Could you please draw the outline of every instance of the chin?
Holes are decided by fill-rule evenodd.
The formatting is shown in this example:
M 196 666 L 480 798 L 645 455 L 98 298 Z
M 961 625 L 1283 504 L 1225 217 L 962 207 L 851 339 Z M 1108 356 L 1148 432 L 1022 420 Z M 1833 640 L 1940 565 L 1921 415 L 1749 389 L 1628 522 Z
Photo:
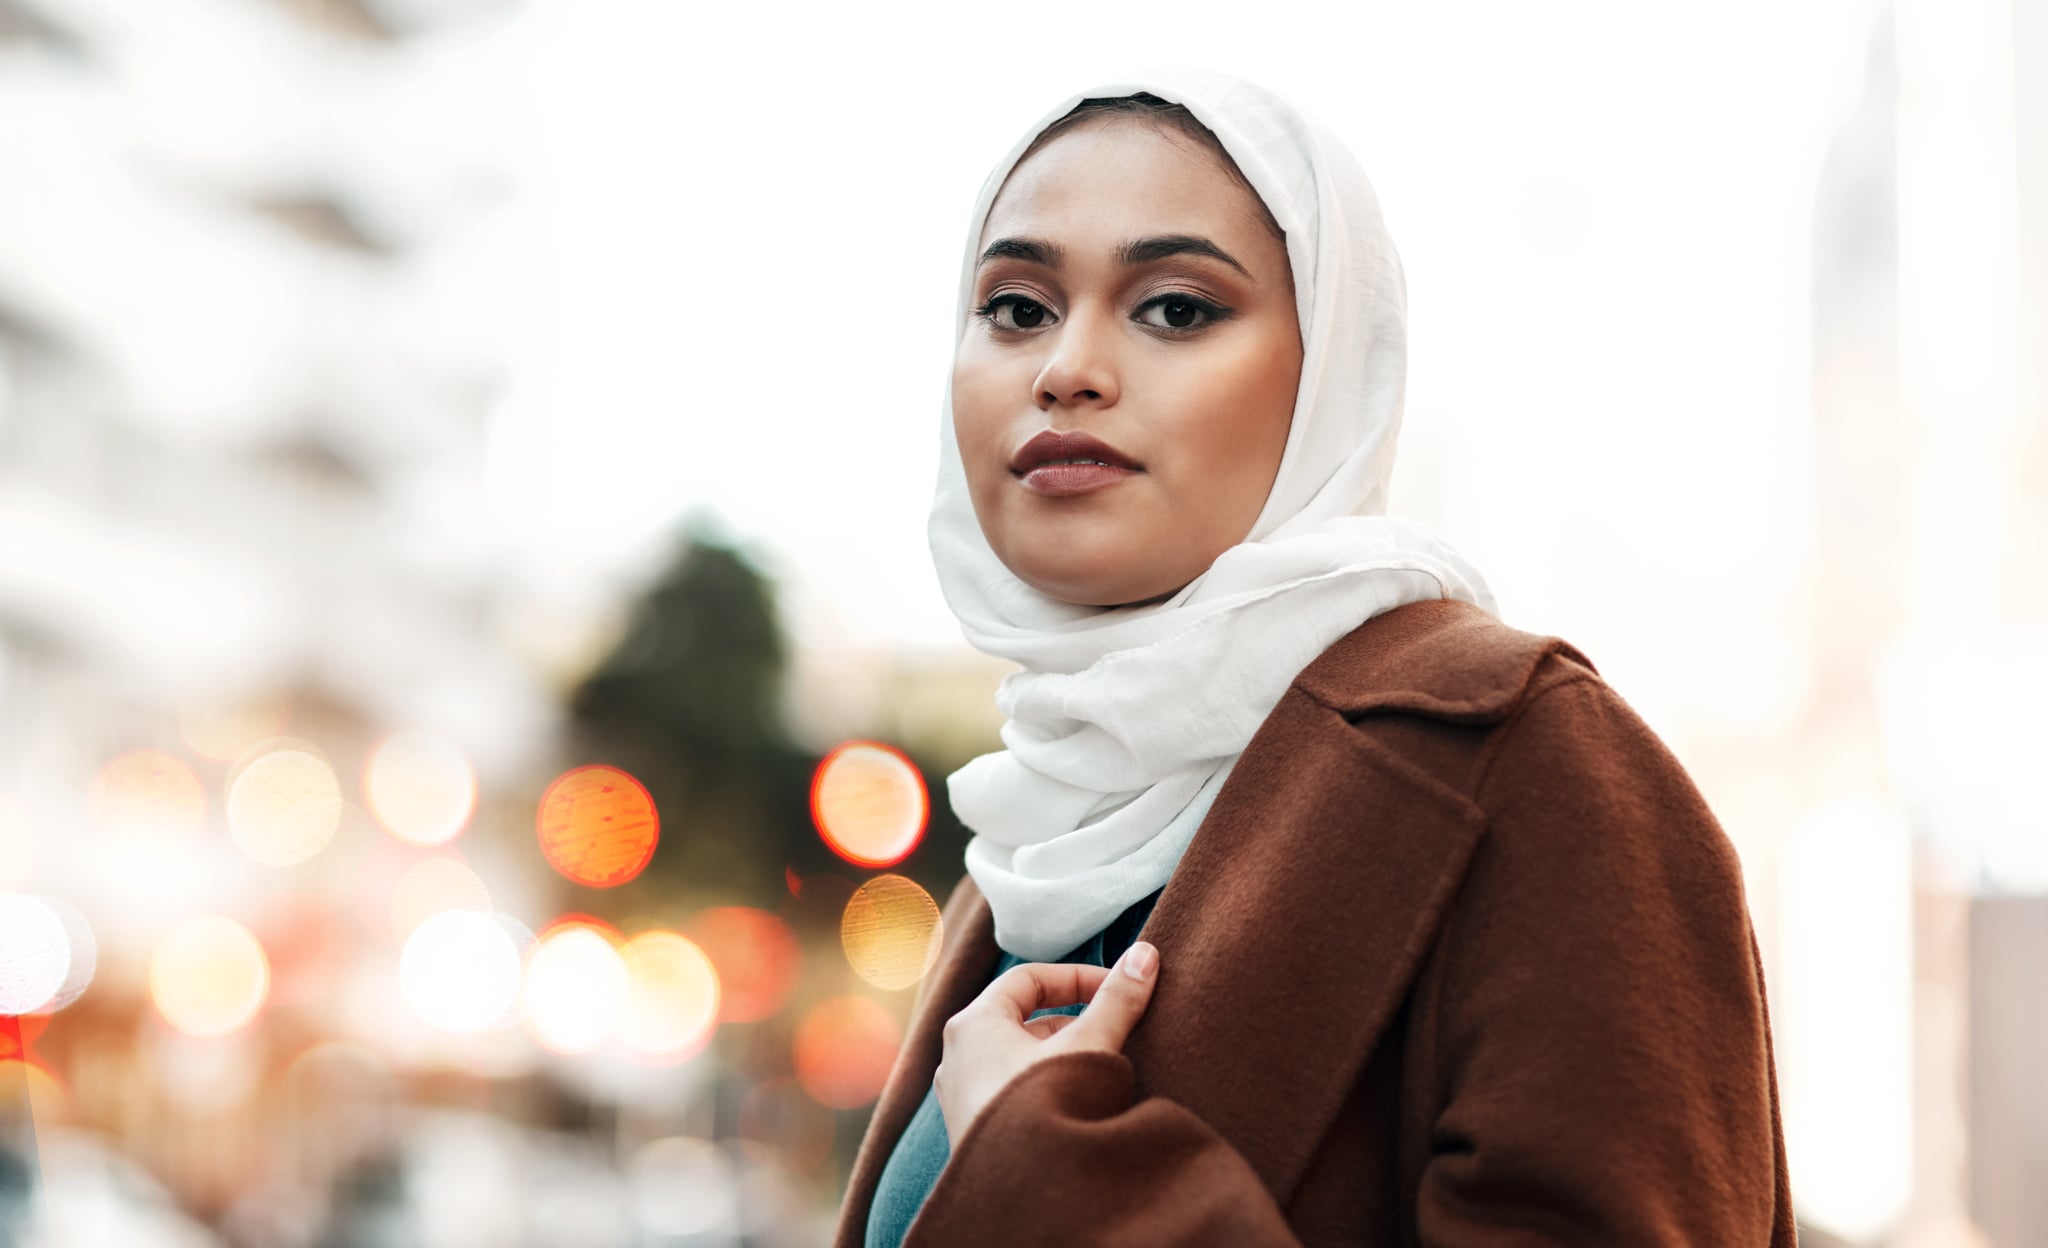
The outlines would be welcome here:
M 1080 606 L 1101 607 L 1135 605 L 1170 595 L 1200 573 L 1201 566 L 1189 571 L 1174 564 L 1186 564 L 1188 551 L 1175 551 L 1181 557 L 1172 565 L 1160 558 L 1160 541 L 1130 541 L 1127 534 L 1090 533 L 1083 529 L 1069 529 L 1064 532 L 1038 531 L 1031 542 L 995 547 L 997 555 L 1014 575 L 1036 590 L 1058 600 Z
M 1028 570 L 1013 566 L 1011 570 L 1032 587 L 1049 596 L 1074 605 L 1104 608 L 1142 604 L 1168 596 L 1193 578 L 1186 577 L 1161 579 L 1156 576 L 1141 579 L 1109 576 L 1075 576 L 1075 567 L 1070 563 L 1054 569 Z

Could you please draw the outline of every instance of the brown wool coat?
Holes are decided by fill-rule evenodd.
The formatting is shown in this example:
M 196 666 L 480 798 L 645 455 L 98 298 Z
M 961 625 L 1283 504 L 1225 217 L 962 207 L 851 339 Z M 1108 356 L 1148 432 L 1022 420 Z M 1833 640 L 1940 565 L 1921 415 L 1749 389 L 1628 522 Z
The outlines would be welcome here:
M 1450 600 L 1414 604 L 1374 617 L 1301 672 L 1244 752 L 1142 931 L 1162 952 L 1156 994 L 1121 1054 L 1075 1053 L 1037 1063 L 1002 1089 L 961 1142 L 908 1234 L 905 1247 L 1020 1245 L 1793 1245 L 1795 1240 L 1761 970 L 1734 849 L 1678 761 L 1572 645 L 1512 629 L 1476 607 Z M 837 1248 L 858 1248 L 881 1167 L 934 1078 L 944 1022 L 984 987 L 998 957 L 986 900 L 964 879 L 945 907 L 946 951 L 928 980 L 856 1161 L 839 1219 Z

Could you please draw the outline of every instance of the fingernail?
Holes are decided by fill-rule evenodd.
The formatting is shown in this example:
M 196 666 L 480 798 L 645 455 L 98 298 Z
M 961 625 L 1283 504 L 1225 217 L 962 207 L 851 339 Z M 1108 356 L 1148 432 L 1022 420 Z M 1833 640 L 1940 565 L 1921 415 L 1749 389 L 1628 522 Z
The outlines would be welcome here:
M 1158 957 L 1156 948 L 1147 942 L 1138 942 L 1131 947 L 1123 960 L 1124 970 L 1132 977 L 1142 982 L 1150 982 L 1156 970 Z

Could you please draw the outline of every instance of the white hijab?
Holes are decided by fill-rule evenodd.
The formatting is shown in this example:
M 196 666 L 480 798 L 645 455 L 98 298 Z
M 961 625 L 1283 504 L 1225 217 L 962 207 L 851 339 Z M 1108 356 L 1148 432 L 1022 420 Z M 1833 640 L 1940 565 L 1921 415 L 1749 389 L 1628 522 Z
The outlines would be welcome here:
M 1006 569 L 986 542 L 971 505 L 948 402 L 941 425 L 940 471 L 928 532 L 941 587 L 970 644 L 1021 665 L 997 689 L 1005 749 L 977 758 L 948 777 L 951 805 L 972 834 L 965 865 L 992 908 L 998 945 L 1023 959 L 1050 960 L 1070 951 L 1169 878 L 1235 760 L 1296 674 L 1331 644 L 1374 615 L 1418 599 L 1455 597 L 1498 612 L 1478 569 L 1418 523 L 1384 515 L 1405 384 L 1405 293 L 1402 271 L 1362 167 L 1331 135 L 1271 92 L 1248 82 L 1198 71 L 1170 70 L 1082 91 L 1047 114 L 988 176 L 969 222 L 955 327 L 965 327 L 983 224 L 1005 179 L 1033 138 L 1082 99 L 1147 92 L 1183 105 L 1216 134 L 1285 233 L 1305 356 L 1289 436 L 1273 487 L 1248 536 L 1172 597 L 1145 607 L 1072 606 L 1034 590 Z

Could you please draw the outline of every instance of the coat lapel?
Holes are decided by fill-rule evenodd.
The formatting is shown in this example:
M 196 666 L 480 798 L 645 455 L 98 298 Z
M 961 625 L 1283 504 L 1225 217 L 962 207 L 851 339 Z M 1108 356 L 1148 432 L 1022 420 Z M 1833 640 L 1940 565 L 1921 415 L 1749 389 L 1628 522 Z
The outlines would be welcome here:
M 1241 758 L 1141 934 L 1161 949 L 1161 978 L 1150 1006 L 1125 1046 L 1145 1094 L 1165 1096 L 1193 1111 L 1241 1152 L 1283 1206 L 1408 990 L 1484 829 L 1479 810 L 1380 749 L 1329 709 L 1293 690 Z

